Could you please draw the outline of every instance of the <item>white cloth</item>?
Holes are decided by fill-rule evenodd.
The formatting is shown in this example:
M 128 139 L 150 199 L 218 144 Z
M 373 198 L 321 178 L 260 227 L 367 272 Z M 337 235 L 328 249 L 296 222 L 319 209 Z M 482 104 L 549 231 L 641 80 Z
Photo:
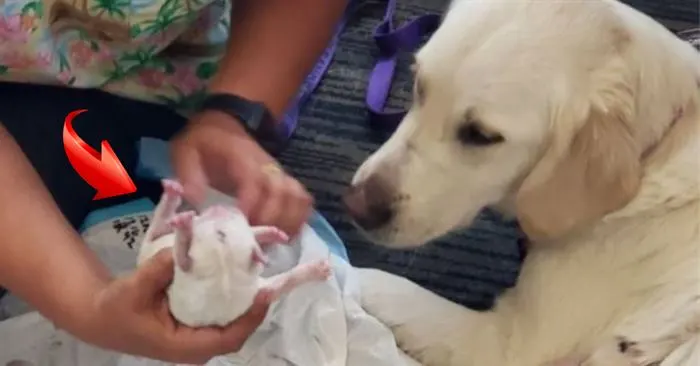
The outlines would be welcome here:
M 306 284 L 292 291 L 272 306 L 263 324 L 237 354 L 219 357 L 210 361 L 207 366 L 411 366 L 419 365 L 404 355 L 398 348 L 390 330 L 363 310 L 359 304 L 360 297 L 358 279 L 353 268 L 343 259 L 329 252 L 328 247 L 310 227 L 306 227 L 297 242 L 290 246 L 278 247 L 269 253 L 271 261 L 265 276 L 284 271 L 299 263 L 330 256 L 333 264 L 333 276 L 327 282 Z M 0 322 L 0 366 L 12 360 L 26 360 L 37 366 L 149 366 L 166 365 L 161 362 L 137 358 L 96 349 L 74 339 L 56 328 L 48 321 L 34 312 Z M 134 268 L 139 244 L 151 213 L 147 212 L 105 222 L 89 228 L 83 236 L 88 244 L 114 273 L 124 273 Z M 129 228 L 124 228 L 115 222 L 133 222 Z

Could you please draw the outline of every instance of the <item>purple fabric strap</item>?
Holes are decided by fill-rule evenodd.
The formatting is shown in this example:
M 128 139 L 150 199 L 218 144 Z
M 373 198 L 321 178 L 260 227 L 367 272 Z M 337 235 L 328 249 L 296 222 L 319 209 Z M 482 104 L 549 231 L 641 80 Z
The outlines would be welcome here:
M 396 128 L 406 111 L 388 111 L 383 110 L 390 92 L 399 52 L 412 52 L 419 47 L 424 37 L 431 34 L 437 27 L 440 21 L 440 14 L 428 14 L 415 18 L 395 29 L 393 19 L 396 6 L 396 0 L 388 0 L 383 20 L 374 30 L 373 37 L 380 51 L 379 59 L 370 75 L 366 98 L 366 103 L 370 113 L 370 123 L 377 128 L 386 129 Z M 338 25 L 329 45 L 321 56 L 302 86 L 293 102 L 282 119 L 280 137 L 285 141 L 290 138 L 297 126 L 300 112 L 312 93 L 316 90 L 332 61 L 340 35 L 346 26 L 347 20 L 354 10 L 357 0 L 351 0 L 342 20 Z
M 396 0 L 388 0 L 383 21 L 375 28 L 373 37 L 380 51 L 379 59 L 370 75 L 367 89 L 366 100 L 371 125 L 376 128 L 386 130 L 392 130 L 396 128 L 405 114 L 405 110 L 398 110 L 390 111 L 385 109 L 385 105 L 389 96 L 397 63 L 398 52 L 411 52 L 416 50 L 421 44 L 425 36 L 432 34 L 437 29 L 442 17 L 438 14 L 428 14 L 414 18 L 395 29 L 393 18 L 396 6 Z
M 331 63 L 335 52 L 340 35 L 344 29 L 353 6 L 356 1 L 352 0 L 349 4 L 344 16 L 338 25 L 329 45 L 321 56 L 301 87 L 296 97 L 293 101 L 283 118 L 280 125 L 281 129 L 280 133 L 283 140 L 286 140 L 290 138 L 297 126 L 300 112 L 310 96 L 316 89 L 319 85 Z

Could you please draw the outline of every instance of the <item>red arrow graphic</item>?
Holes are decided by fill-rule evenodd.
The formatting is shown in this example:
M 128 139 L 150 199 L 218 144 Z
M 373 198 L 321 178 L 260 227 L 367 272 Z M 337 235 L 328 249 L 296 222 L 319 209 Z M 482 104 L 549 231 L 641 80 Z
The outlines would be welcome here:
M 137 188 L 111 147 L 108 141 L 104 140 L 101 143 L 101 155 L 78 136 L 72 125 L 73 119 L 88 109 L 75 110 L 66 116 L 63 131 L 63 144 L 67 157 L 74 169 L 84 181 L 98 191 L 92 200 L 96 200 L 124 195 L 136 192 Z

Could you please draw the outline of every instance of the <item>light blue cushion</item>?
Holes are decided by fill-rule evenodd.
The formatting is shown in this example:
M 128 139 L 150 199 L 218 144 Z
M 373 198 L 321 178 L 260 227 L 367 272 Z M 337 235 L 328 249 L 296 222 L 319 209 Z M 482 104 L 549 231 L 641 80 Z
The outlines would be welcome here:
M 308 222 L 309 225 L 316 233 L 329 247 L 332 253 L 349 262 L 349 259 L 346 246 L 333 228 L 321 214 L 314 210 Z

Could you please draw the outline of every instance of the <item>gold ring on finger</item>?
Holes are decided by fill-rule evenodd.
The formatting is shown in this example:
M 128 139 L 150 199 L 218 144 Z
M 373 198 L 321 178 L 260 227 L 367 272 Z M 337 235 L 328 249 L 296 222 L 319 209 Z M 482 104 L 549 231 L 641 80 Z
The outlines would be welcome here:
M 263 165 L 261 169 L 263 173 L 271 177 L 284 175 L 284 171 L 276 164 L 272 163 L 268 163 L 268 164 Z

